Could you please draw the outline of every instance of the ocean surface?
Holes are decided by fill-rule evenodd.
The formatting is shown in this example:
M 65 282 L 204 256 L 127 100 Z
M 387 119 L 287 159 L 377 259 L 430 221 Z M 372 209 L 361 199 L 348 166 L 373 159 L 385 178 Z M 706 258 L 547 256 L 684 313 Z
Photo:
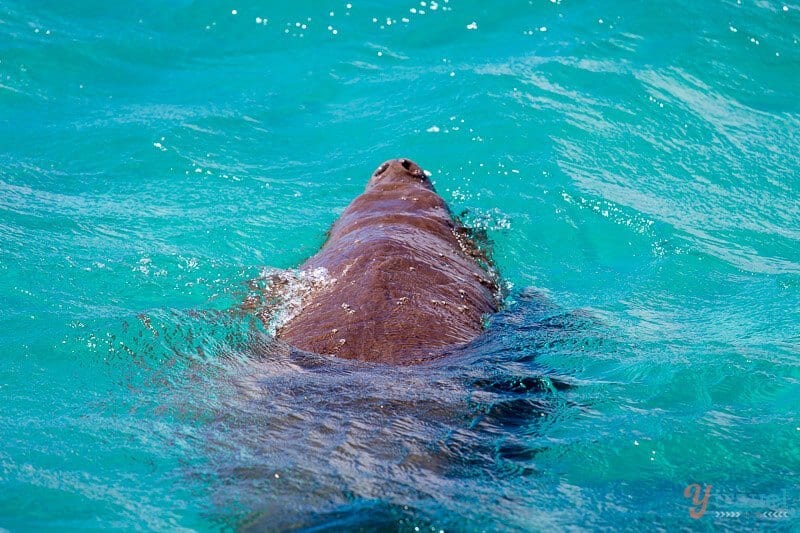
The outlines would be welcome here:
M 277 3 L 229 1 L 1 1 L 0 6 L 0 530 L 258 530 L 545 531 L 565 529 L 800 529 L 800 3 L 767 0 L 715 1 L 305 1 Z M 428 365 L 397 368 L 276 350 L 265 328 L 240 305 L 271 269 L 294 269 L 322 245 L 326 231 L 383 160 L 408 156 L 429 171 L 440 194 L 469 225 L 486 231 L 510 296 L 476 342 Z

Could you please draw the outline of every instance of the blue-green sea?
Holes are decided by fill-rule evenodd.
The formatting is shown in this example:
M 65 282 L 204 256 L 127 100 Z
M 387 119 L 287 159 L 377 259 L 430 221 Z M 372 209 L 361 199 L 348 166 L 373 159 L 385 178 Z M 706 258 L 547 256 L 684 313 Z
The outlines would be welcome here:
M 4 0 L 0 2 L 0 531 L 74 530 L 543 531 L 573 530 L 800 529 L 800 5 L 794 0 L 633 1 L 320 0 L 277 3 L 236 0 L 40 1 Z M 263 325 L 242 304 L 268 269 L 293 269 L 319 249 L 330 226 L 383 160 L 408 156 L 429 171 L 437 190 L 468 225 L 486 232 L 509 297 L 477 341 L 427 365 L 395 367 L 275 350 Z

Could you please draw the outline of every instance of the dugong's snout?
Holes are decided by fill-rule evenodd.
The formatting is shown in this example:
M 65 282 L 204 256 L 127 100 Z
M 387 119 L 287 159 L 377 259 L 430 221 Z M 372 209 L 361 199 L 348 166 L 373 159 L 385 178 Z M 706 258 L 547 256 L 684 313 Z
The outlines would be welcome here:
M 420 166 L 408 159 L 402 158 L 389 160 L 380 165 L 373 174 L 369 182 L 368 186 L 375 186 L 387 184 L 399 184 L 418 183 L 422 184 L 426 187 L 432 189 L 432 185 L 428 177 Z

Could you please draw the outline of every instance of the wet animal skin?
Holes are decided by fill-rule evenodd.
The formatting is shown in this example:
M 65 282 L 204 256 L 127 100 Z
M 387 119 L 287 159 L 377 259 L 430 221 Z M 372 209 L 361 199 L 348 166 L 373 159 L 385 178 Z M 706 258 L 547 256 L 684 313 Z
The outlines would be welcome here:
M 408 364 L 423 361 L 442 353 L 443 349 L 469 342 L 481 333 L 483 316 L 498 310 L 497 286 L 494 274 L 476 261 L 480 254 L 466 231 L 458 224 L 422 169 L 407 158 L 386 161 L 372 175 L 363 194 L 354 199 L 330 229 L 328 240 L 319 251 L 301 266 L 304 271 L 325 268 L 335 281 L 320 288 L 305 301 L 302 310 L 276 332 L 277 338 L 300 349 L 317 353 L 374 362 Z

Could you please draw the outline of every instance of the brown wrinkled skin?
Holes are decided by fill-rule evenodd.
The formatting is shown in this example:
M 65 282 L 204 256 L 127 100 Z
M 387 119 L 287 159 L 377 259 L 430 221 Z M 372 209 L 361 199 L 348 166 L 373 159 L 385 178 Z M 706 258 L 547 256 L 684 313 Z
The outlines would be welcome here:
M 276 332 L 278 338 L 302 350 L 374 362 L 409 364 L 431 358 L 443 348 L 465 343 L 481 333 L 483 315 L 498 311 L 493 278 L 463 250 L 455 236 L 457 227 L 447 207 L 419 166 L 405 159 L 387 161 L 376 170 L 363 193 L 352 201 L 330 230 L 329 238 L 319 252 L 304 263 L 302 269 L 326 268 L 335 282 L 321 289 L 304 302 L 303 310 Z

